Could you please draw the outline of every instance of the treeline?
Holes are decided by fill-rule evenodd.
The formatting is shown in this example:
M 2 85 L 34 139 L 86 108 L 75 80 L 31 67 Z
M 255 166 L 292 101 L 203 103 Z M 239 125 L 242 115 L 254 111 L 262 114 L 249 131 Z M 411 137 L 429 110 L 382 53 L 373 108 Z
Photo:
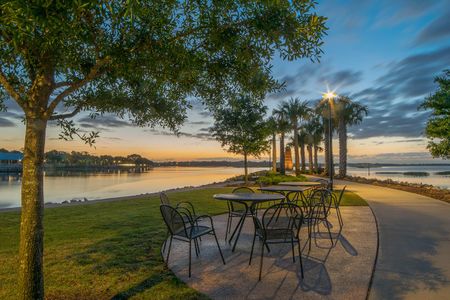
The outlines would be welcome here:
M 236 167 L 240 168 L 244 166 L 244 161 L 228 161 L 222 160 L 224 161 L 188 161 L 176 162 L 178 161 L 159 162 L 155 163 L 155 166 L 163 167 L 168 166 L 192 167 Z M 248 164 L 249 167 L 269 167 L 271 162 L 266 161 L 249 161 Z
M 80 166 L 98 166 L 102 167 L 117 166 L 153 166 L 154 162 L 137 154 L 133 154 L 126 156 L 118 156 L 104 155 L 98 156 L 92 155 L 87 152 L 79 152 L 73 151 L 70 153 L 62 151 L 53 150 L 45 153 L 45 163 L 48 165 Z
M 0 153 L 11 153 L 20 154 L 21 152 L 17 150 L 13 150 L 9 151 L 7 149 L 1 148 L 0 149 Z

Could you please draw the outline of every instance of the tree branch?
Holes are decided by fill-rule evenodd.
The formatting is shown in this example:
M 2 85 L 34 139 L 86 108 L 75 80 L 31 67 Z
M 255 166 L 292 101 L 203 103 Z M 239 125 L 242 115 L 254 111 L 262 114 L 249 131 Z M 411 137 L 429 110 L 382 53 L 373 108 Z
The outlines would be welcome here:
M 50 120 L 57 120 L 70 118 L 74 116 L 80 112 L 82 107 L 80 106 L 78 106 L 70 113 L 55 115 L 50 116 L 49 119 Z
M 5 89 L 12 98 L 23 108 L 23 103 L 22 99 L 20 95 L 14 88 L 10 83 L 7 78 L 5 74 L 0 70 L 0 83 Z
M 65 86 L 69 86 L 71 83 L 67 81 L 63 81 L 65 82 L 59 82 L 55 83 L 53 87 L 54 87 L 54 89 L 60 88 Z
M 67 96 L 78 89 L 94 79 L 101 74 L 100 70 L 102 67 L 110 62 L 110 57 L 107 57 L 98 61 L 91 69 L 89 73 L 85 78 L 72 83 L 67 84 L 69 87 L 60 93 L 50 104 L 47 109 L 46 114 L 50 116 L 52 115 L 55 109 L 60 102 Z

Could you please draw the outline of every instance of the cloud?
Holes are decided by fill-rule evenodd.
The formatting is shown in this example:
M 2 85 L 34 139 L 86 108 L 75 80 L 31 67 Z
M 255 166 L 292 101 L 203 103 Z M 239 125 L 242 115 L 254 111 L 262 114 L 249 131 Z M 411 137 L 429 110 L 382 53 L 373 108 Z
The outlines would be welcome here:
M 145 129 L 144 131 L 148 132 L 155 135 L 168 136 L 174 136 L 191 138 L 195 138 L 203 140 L 215 140 L 213 136 L 209 132 L 204 132 L 203 128 L 199 130 L 201 131 L 199 132 L 193 133 L 180 131 L 176 133 L 170 132 L 171 131 L 160 130 L 152 128 L 153 129 Z
M 432 41 L 436 41 L 440 39 L 444 39 L 450 36 L 450 7 L 446 13 L 435 19 L 426 26 L 418 35 L 415 40 L 414 44 L 417 45 L 424 44 Z
M 397 25 L 401 23 L 408 22 L 412 20 L 420 17 L 424 15 L 436 7 L 440 3 L 444 3 L 445 6 L 445 0 L 440 2 L 435 0 L 431 1 L 423 0 L 398 0 L 394 1 L 390 0 L 385 0 L 375 2 L 379 5 L 380 9 L 376 19 L 378 20 L 375 25 L 381 27 L 391 27 Z
M 210 124 L 210 122 L 204 121 L 193 121 L 189 122 L 189 124 L 194 125 L 206 125 Z
M 20 120 L 18 121 L 23 121 L 24 119 L 24 114 L 19 112 L 14 112 L 9 110 L 7 111 L 0 111 L 0 117 L 5 117 L 11 119 Z
M 318 83 L 320 84 L 325 83 L 338 89 L 339 89 L 353 85 L 361 81 L 362 79 L 362 72 L 360 71 L 355 71 L 347 69 L 348 70 L 341 70 L 320 76 L 318 79 Z
M 17 125 L 13 122 L 6 118 L 0 117 L 0 127 L 16 127 Z
M 124 120 L 118 118 L 114 116 L 104 115 L 102 116 L 97 116 L 96 118 L 92 118 L 88 116 L 83 117 L 79 119 L 78 120 L 80 127 L 85 128 L 101 129 L 104 130 L 110 128 L 118 128 L 134 126 L 132 124 Z
M 450 47 L 445 47 L 434 51 L 416 54 L 386 65 L 384 73 L 376 79 L 373 86 L 351 94 L 350 97 L 368 106 L 369 108 L 369 117 L 364 119 L 362 125 L 351 127 L 348 132 L 355 138 L 365 138 L 379 136 L 401 136 L 411 138 L 422 136 L 429 113 L 425 111 L 417 111 L 418 107 L 426 96 L 431 93 L 437 88 L 433 81 L 435 76 L 441 72 L 445 67 L 450 65 Z

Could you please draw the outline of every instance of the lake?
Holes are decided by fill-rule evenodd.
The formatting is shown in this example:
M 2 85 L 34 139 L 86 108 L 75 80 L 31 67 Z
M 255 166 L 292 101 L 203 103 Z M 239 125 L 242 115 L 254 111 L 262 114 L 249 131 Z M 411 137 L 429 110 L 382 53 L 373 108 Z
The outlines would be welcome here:
M 103 173 L 63 176 L 45 176 L 44 181 L 44 195 L 45 202 L 59 202 L 79 198 L 86 198 L 90 200 L 141 194 L 156 192 L 179 187 L 192 186 L 196 186 L 215 182 L 219 182 L 231 177 L 243 174 L 243 168 L 225 167 L 158 167 L 144 173 L 135 173 L 121 172 L 107 174 Z M 0 208 L 20 207 L 20 198 L 21 180 L 20 176 L 12 175 L 0 174 Z M 249 168 L 249 172 L 256 172 L 264 168 Z
M 374 168 L 370 168 L 370 175 L 367 168 L 361 168 L 349 167 L 347 173 L 350 175 L 383 180 L 390 179 L 397 181 L 400 181 L 414 183 L 430 184 L 438 187 L 450 189 L 450 175 L 437 175 L 436 172 L 450 171 L 450 166 L 445 166 L 440 165 L 436 166 L 389 166 Z M 429 176 L 414 176 L 401 174 L 405 172 L 425 172 L 429 173 Z

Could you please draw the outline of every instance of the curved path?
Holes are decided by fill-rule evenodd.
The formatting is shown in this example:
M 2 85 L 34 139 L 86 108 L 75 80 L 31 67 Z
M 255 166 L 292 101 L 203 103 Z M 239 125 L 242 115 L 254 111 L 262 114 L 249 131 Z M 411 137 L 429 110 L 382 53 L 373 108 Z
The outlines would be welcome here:
M 340 181 L 336 182 L 340 184 L 347 184 L 352 191 L 357 193 L 368 202 L 375 214 L 378 222 L 379 238 L 379 251 L 369 299 L 450 299 L 450 204 L 424 196 L 403 191 L 371 185 Z

